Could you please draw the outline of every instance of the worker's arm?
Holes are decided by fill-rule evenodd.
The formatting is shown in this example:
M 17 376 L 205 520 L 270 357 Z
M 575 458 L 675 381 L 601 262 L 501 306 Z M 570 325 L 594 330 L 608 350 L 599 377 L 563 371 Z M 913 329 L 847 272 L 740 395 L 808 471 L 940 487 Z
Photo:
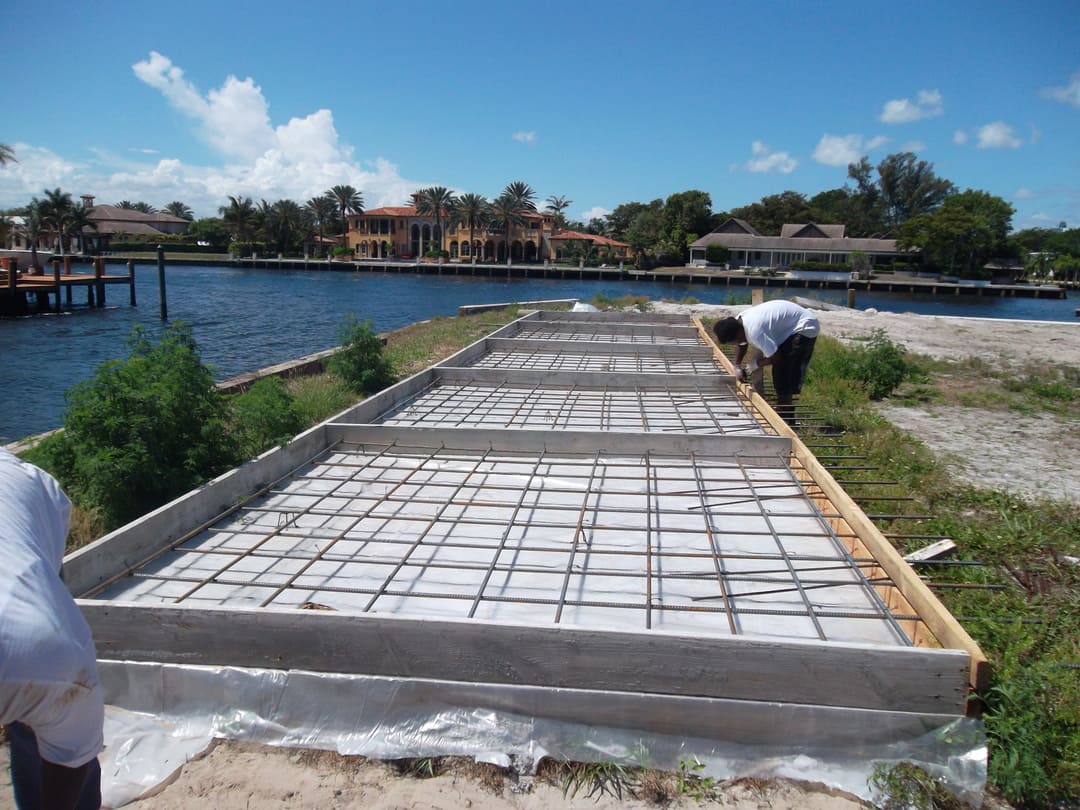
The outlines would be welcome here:
M 734 363 L 737 366 L 741 365 L 744 358 L 748 350 L 748 346 L 747 342 L 741 342 L 737 344 Z
M 42 810 L 72 810 L 80 797 L 90 763 L 72 768 L 42 760 Z

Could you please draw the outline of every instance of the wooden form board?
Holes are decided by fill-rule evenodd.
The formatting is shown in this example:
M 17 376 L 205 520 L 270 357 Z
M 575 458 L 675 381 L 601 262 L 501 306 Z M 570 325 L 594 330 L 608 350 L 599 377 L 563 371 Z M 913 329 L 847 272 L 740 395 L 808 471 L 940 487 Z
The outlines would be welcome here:
M 965 651 L 970 657 L 969 685 L 976 691 L 985 690 L 989 684 L 989 664 L 983 652 L 963 627 L 941 603 L 876 526 L 769 404 L 748 385 L 742 384 L 742 389 L 757 411 L 779 435 L 786 435 L 792 440 L 792 456 L 799 462 L 795 469 L 800 478 L 816 486 L 820 494 L 815 497 L 823 514 L 836 515 L 828 520 L 839 537 L 847 542 L 853 554 L 871 557 L 878 562 L 879 568 L 865 571 L 868 578 L 883 575 L 891 579 L 892 584 L 878 587 L 890 609 L 900 613 L 913 613 L 919 615 L 919 622 L 908 623 L 912 639 L 917 645 L 936 646 Z M 728 371 L 734 374 L 734 365 L 716 346 L 698 317 L 695 322 L 704 338 L 713 346 L 717 362 Z
M 693 637 L 655 631 L 646 633 L 508 625 L 474 620 L 457 621 L 324 611 L 203 608 L 81 601 L 80 605 L 92 629 L 99 656 L 110 659 L 292 669 L 471 682 L 633 692 L 937 714 L 960 714 L 965 698 L 969 656 L 962 651 L 727 637 Z
M 783 466 L 792 444 L 789 437 L 765 435 L 757 436 L 737 436 L 664 433 L 588 433 L 565 431 L 522 430 L 512 431 L 478 428 L 439 428 L 386 426 L 330 423 L 326 425 L 328 444 L 344 442 L 384 446 L 401 443 L 409 446 L 504 452 L 540 452 L 578 454 L 637 454 L 648 453 L 685 456 L 692 453 L 707 457 L 742 458 L 760 467 Z
M 385 704 L 372 705 L 371 695 L 392 692 L 394 707 L 433 707 L 432 711 L 459 708 L 470 711 L 509 713 L 524 718 L 542 718 L 582 725 L 621 728 L 749 746 L 768 746 L 774 750 L 825 749 L 851 745 L 863 753 L 868 746 L 914 740 L 954 720 L 956 715 L 883 711 L 787 703 L 772 703 L 609 690 L 604 691 L 505 684 L 481 684 L 433 679 L 403 679 L 368 676 L 328 677 L 324 674 L 293 670 L 286 675 L 288 688 L 304 694 L 321 694 L 327 701 L 326 713 L 337 713 L 345 726 L 363 721 L 370 707 L 376 722 L 384 722 Z M 210 705 L 236 704 L 231 680 L 170 664 L 105 661 L 98 662 L 106 701 L 120 703 L 132 711 L 157 714 L 168 701 L 168 694 L 179 681 L 182 694 L 202 694 Z M 279 711 L 287 700 L 274 703 Z M 304 725 L 303 715 L 293 722 Z

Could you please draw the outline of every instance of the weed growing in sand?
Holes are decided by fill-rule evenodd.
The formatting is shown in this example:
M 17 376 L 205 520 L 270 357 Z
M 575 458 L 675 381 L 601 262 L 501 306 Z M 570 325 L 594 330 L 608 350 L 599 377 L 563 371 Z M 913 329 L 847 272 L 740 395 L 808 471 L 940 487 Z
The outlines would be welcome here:
M 961 810 L 965 806 L 926 771 L 910 763 L 901 763 L 891 767 L 880 764 L 876 766 L 868 782 L 876 797 L 876 805 L 882 810 Z
M 695 757 L 692 761 L 682 760 L 679 764 L 679 769 L 676 775 L 676 789 L 678 794 L 688 796 L 698 802 L 715 799 L 718 795 L 718 784 L 714 778 L 704 774 L 705 764 Z
M 606 794 L 621 800 L 625 793 L 630 796 L 635 796 L 642 772 L 639 768 L 628 766 L 615 762 L 577 762 L 546 759 L 541 762 L 538 774 L 547 781 L 561 787 L 564 798 L 573 798 L 584 790 L 586 797 L 598 800 Z

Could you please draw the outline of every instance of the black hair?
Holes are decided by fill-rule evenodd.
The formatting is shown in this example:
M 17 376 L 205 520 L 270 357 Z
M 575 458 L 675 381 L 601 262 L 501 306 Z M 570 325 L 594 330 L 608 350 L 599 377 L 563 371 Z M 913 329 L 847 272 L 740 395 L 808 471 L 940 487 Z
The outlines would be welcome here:
M 738 319 L 733 317 L 726 317 L 716 322 L 713 328 L 717 341 L 722 344 L 733 343 L 741 339 L 742 325 Z

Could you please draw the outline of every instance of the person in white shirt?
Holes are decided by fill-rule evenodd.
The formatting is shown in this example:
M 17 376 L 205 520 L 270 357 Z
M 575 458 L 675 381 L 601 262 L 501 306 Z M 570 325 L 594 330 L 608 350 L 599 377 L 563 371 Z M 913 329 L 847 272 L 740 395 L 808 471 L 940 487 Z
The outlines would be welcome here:
M 771 365 L 777 400 L 777 412 L 792 427 L 796 426 L 793 402 L 794 396 L 801 392 L 820 326 L 818 320 L 810 310 L 786 300 L 773 300 L 748 308 L 737 316 L 721 319 L 714 326 L 714 333 L 720 344 L 736 344 L 735 364 L 739 369 L 741 379 L 746 379 L 742 364 L 750 346 L 757 348 L 764 357 L 756 365 Z
M 61 579 L 61 566 L 72 505 L 53 477 L 0 448 L 0 721 L 8 735 L 15 805 L 21 810 L 37 808 L 86 810 L 100 808 L 100 769 L 97 758 L 103 744 L 103 700 L 97 672 L 95 650 L 89 627 Z

